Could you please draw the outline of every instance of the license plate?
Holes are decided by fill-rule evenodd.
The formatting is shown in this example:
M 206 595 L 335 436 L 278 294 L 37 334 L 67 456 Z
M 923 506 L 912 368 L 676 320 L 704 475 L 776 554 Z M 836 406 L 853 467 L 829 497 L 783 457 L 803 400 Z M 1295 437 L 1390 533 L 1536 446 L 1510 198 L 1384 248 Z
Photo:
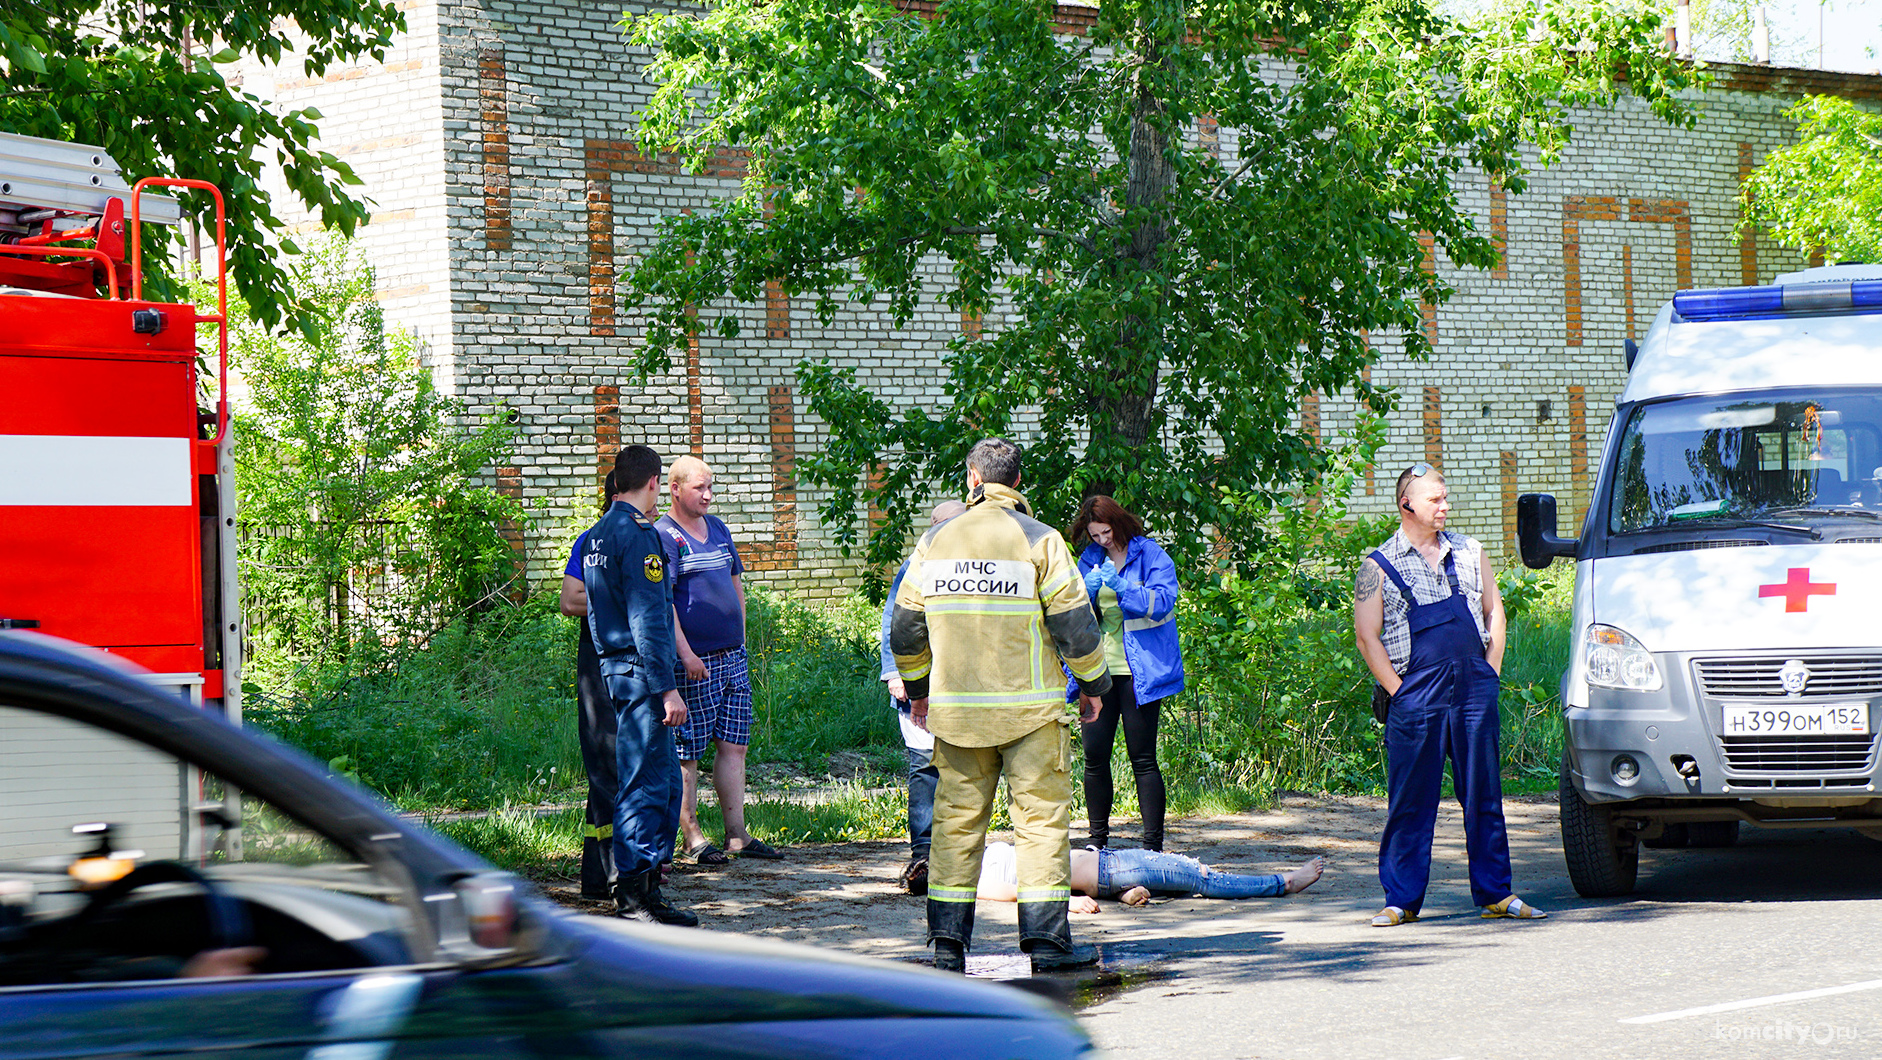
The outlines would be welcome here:
M 1870 733 L 1868 703 L 1840 703 L 1836 704 L 1777 706 L 1727 706 L 1723 708 L 1723 736 L 1784 735 L 1864 735 Z

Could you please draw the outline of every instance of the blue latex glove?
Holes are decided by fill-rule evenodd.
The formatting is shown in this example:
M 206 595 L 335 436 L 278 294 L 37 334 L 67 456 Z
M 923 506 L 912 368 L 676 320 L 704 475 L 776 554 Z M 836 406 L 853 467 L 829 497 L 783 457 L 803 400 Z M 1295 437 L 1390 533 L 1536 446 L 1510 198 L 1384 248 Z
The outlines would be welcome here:
M 1108 559 L 1098 568 L 1102 584 L 1115 592 L 1124 587 L 1125 583 L 1119 574 L 1113 561 Z
M 1095 594 L 1103 580 L 1101 569 L 1093 566 L 1084 573 L 1084 582 L 1089 594 Z

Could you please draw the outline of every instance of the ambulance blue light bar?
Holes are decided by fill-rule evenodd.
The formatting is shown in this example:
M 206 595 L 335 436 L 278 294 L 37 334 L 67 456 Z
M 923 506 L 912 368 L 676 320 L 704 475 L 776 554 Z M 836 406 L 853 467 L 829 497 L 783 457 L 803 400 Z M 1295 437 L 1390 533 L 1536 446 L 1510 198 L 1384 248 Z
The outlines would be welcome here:
M 1687 321 L 1706 321 L 1777 318 L 1788 315 L 1853 310 L 1882 311 L 1882 280 L 1839 282 L 1682 291 L 1674 295 L 1674 310 Z

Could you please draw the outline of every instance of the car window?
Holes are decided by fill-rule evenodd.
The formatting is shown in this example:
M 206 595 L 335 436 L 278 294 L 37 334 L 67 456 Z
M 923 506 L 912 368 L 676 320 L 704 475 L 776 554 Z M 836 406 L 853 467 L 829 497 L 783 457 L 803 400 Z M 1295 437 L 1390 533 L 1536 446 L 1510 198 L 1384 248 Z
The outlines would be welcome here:
M 122 735 L 77 721 L 0 702 L 0 988 L 68 982 L 157 978 L 209 974 L 282 974 L 409 963 L 410 912 L 403 888 L 278 807 L 233 789 L 213 773 Z

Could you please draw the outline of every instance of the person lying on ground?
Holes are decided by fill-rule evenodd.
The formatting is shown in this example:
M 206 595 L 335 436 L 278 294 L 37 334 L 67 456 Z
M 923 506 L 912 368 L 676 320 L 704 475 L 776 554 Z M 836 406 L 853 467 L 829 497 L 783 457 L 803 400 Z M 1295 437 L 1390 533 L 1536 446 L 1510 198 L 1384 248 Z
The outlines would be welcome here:
M 1097 913 L 1099 897 L 1112 899 L 1140 907 L 1156 895 L 1179 897 L 1195 896 L 1231 900 L 1260 897 L 1281 897 L 1302 891 L 1320 879 L 1326 861 L 1317 855 L 1285 874 L 1250 875 L 1217 871 L 1191 857 L 1155 851 L 1127 848 L 1088 848 L 1071 851 L 1070 878 L 1072 891 L 1071 912 Z M 976 893 L 979 900 L 1017 901 L 1017 877 L 1013 846 L 1003 842 L 987 843 Z

